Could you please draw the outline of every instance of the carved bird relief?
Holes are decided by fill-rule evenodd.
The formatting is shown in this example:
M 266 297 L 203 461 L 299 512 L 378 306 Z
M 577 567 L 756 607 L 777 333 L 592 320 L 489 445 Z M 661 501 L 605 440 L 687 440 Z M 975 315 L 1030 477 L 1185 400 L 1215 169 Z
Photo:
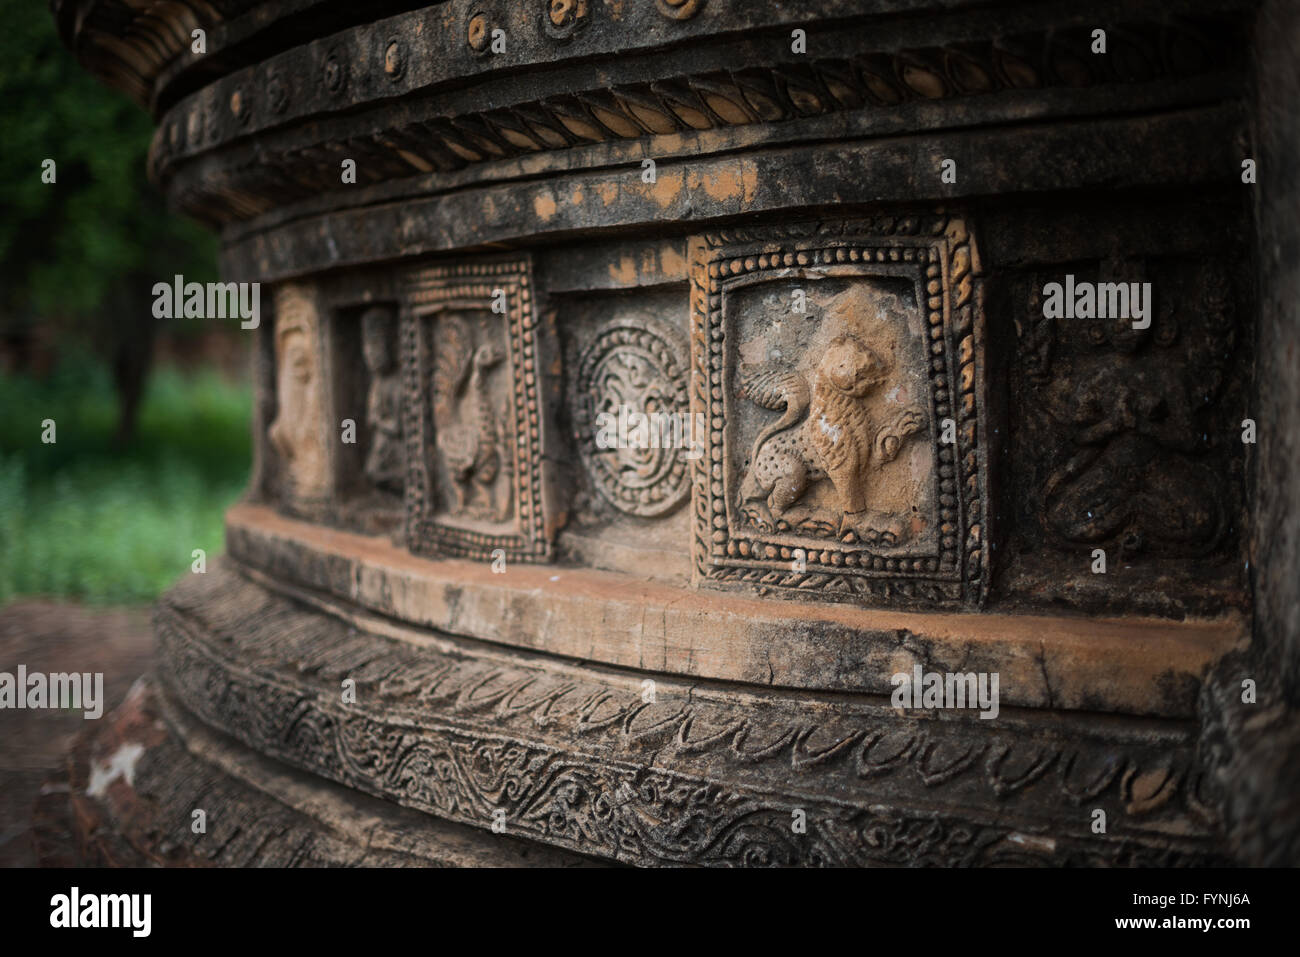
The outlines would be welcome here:
M 872 424 L 865 399 L 886 377 L 887 369 L 883 359 L 852 334 L 835 337 L 813 373 L 811 386 L 801 373 L 783 370 L 743 371 L 738 394 L 763 408 L 783 412 L 780 418 L 763 429 L 755 440 L 749 467 L 741 486 L 741 501 L 758 510 L 760 521 L 772 525 L 819 480 L 830 479 L 840 516 L 840 535 L 854 524 L 854 515 L 868 510 L 869 471 L 897 458 L 906 437 L 924 428 L 924 414 L 916 408 L 905 409 L 882 427 Z
M 508 495 L 498 501 L 496 477 L 503 471 L 509 473 L 511 464 L 505 451 L 492 404 L 487 378 L 490 371 L 505 359 L 504 350 L 491 342 L 475 347 L 469 327 L 460 317 L 448 316 L 439 321 L 433 380 L 433 402 L 436 446 L 446 469 L 456 500 L 454 512 L 493 521 L 504 521 L 511 514 L 512 502 Z

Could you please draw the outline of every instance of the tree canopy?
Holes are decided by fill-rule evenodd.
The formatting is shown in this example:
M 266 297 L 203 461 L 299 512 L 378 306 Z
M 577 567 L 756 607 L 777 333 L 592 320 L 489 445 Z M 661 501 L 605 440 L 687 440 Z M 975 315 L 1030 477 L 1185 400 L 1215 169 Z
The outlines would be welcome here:
M 119 92 L 104 87 L 83 70 L 59 40 L 52 15 L 44 5 L 26 0 L 0 0 L 0 128 L 5 132 L 0 151 L 0 334 L 17 336 L 48 323 L 60 343 L 84 341 L 122 369 L 115 378 L 143 380 L 156 325 L 149 308 L 153 283 L 180 273 L 199 282 L 215 278 L 215 240 L 196 225 L 168 212 L 157 190 L 146 180 L 146 158 L 154 123 L 147 113 Z M 42 182 L 42 164 L 47 158 L 55 161 L 55 183 Z

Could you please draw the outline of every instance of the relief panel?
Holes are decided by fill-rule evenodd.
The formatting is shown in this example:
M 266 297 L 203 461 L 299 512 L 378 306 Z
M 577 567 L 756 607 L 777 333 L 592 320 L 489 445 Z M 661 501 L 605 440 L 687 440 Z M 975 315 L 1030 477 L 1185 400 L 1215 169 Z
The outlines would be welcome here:
M 331 486 L 331 459 L 326 430 L 326 411 L 329 399 L 321 363 L 321 334 L 319 313 L 313 290 L 303 284 L 285 283 L 275 287 L 274 357 L 276 412 L 266 435 L 277 457 L 281 501 L 292 509 L 314 510 L 328 497 Z
M 692 243 L 693 408 L 706 414 L 710 447 L 694 468 L 697 581 L 743 583 L 820 598 L 855 601 L 982 602 L 986 593 L 986 481 L 982 389 L 983 326 L 977 285 L 978 259 L 965 221 L 940 214 L 709 234 Z
M 1164 257 L 1075 261 L 1019 274 L 999 296 L 1015 320 L 1015 360 L 1011 377 L 1009 504 L 1015 518 L 1000 592 L 1141 609 L 1162 614 L 1213 614 L 1241 600 L 1245 444 L 1241 426 L 1250 409 L 1242 393 L 1248 373 L 1247 336 L 1237 318 L 1249 295 L 1239 264 L 1223 256 Z M 1081 287 L 1117 282 L 1150 284 L 1147 325 L 1124 318 L 1046 318 L 1043 289 L 1068 277 Z M 1111 570 L 1103 577 L 1091 571 L 1096 548 L 1104 551 Z
M 689 383 L 688 295 L 684 284 L 614 293 L 589 291 L 559 299 L 559 337 L 563 349 L 565 376 L 565 429 L 569 443 L 569 521 L 559 539 L 559 555 L 563 560 L 687 585 L 690 577 L 689 555 L 683 546 L 690 536 L 691 459 L 702 453 L 702 428 L 690 412 Z
M 387 295 L 382 301 L 355 301 L 363 289 L 354 282 L 341 291 L 326 282 L 321 292 L 329 327 L 326 367 L 332 396 L 333 413 L 330 419 L 336 439 L 335 494 L 329 520 L 341 526 L 369 533 L 399 533 L 404 519 L 403 507 L 406 467 L 402 417 L 402 381 L 399 344 L 398 307 Z M 368 298 L 380 283 L 366 282 L 363 291 Z
M 396 315 L 389 306 L 372 306 L 360 315 L 362 354 L 368 376 L 365 422 L 367 434 L 367 447 L 363 470 L 364 477 L 375 490 L 400 496 L 405 488 L 405 455 L 402 441 L 400 365 L 398 351 Z
M 409 544 L 414 552 L 492 558 L 499 548 L 506 558 L 543 560 L 550 552 L 543 500 L 542 417 L 539 400 L 538 339 L 528 261 L 520 259 L 427 268 L 411 273 L 406 282 L 402 336 L 408 473 L 406 486 Z

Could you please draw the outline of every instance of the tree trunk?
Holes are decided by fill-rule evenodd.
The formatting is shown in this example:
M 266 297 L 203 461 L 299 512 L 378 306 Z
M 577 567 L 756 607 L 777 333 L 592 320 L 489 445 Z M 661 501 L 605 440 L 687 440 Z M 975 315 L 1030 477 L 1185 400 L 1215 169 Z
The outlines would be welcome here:
M 114 441 L 117 446 L 124 447 L 134 441 L 140 407 L 153 358 L 156 323 L 149 299 L 138 294 L 129 293 L 121 297 L 115 297 L 118 308 L 110 318 L 111 325 L 109 329 L 113 382 L 118 401 L 118 421 Z M 150 288 L 142 279 L 138 279 L 129 286 L 145 289 Z

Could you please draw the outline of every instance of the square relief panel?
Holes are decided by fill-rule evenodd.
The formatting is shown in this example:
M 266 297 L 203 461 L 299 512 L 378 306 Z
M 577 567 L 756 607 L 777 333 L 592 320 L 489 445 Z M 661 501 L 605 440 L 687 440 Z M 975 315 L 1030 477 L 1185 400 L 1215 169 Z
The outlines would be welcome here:
M 1250 300 L 1249 266 L 1232 256 L 1219 254 L 1080 260 L 999 277 L 998 312 L 1015 318 L 1008 454 L 1004 484 L 1011 518 L 997 589 L 1013 598 L 1034 598 L 1177 616 L 1219 614 L 1226 605 L 1246 605 L 1242 532 L 1250 526 L 1245 477 L 1249 445 L 1241 441 L 1249 370 L 1249 338 L 1240 318 Z M 1083 289 L 1118 283 L 1150 284 L 1145 328 L 1126 318 L 1045 318 L 1043 288 L 1068 276 Z M 1094 549 L 1100 549 L 1124 574 L 1093 575 Z
M 498 549 L 510 560 L 544 559 L 550 550 L 543 498 L 542 417 L 539 405 L 538 342 L 529 265 L 525 259 L 422 268 L 407 277 L 403 294 L 402 342 L 408 471 L 406 487 L 409 543 L 412 551 L 490 559 Z
M 987 461 L 983 450 L 982 323 L 976 279 L 980 266 L 965 221 L 942 214 L 707 234 L 692 242 L 693 407 L 706 413 L 709 451 L 694 464 L 696 580 L 743 584 L 825 599 L 873 602 L 981 603 L 985 595 L 987 531 L 984 520 Z

